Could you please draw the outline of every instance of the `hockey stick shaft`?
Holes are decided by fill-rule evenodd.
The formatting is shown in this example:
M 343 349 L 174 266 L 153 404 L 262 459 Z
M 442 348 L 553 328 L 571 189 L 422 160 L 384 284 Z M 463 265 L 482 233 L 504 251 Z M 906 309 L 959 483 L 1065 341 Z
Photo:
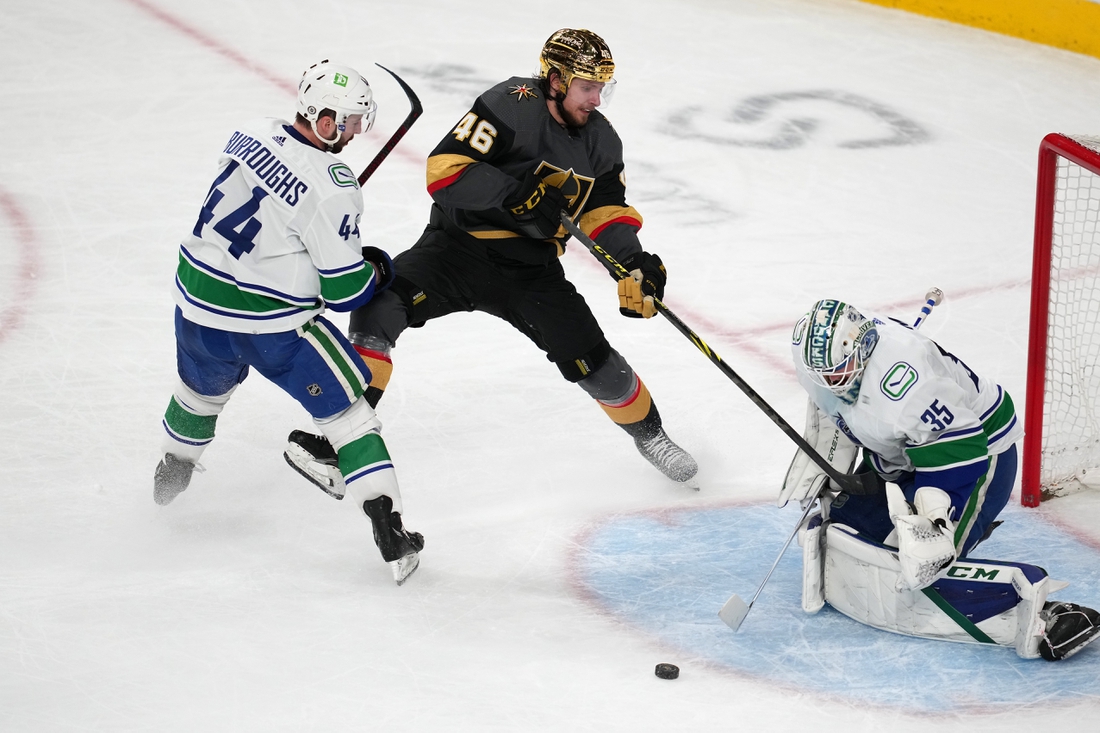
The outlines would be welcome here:
M 393 71 L 377 63 L 375 64 L 391 75 L 404 91 L 410 102 L 411 110 L 395 133 L 389 139 L 371 162 L 358 177 L 358 183 L 362 186 L 370 177 L 396 146 L 423 112 L 422 104 L 412 88 Z
M 825 489 L 827 484 L 823 483 L 818 491 L 807 500 L 803 511 L 792 532 L 786 540 L 773 564 L 747 605 L 736 593 L 730 597 L 719 612 L 719 618 L 735 631 L 739 629 L 794 538 L 805 522 L 815 504 Z M 933 308 L 941 302 L 944 296 L 939 288 L 931 288 L 926 295 L 926 301 L 913 325 L 914 330 L 918 329 L 931 312 Z
M 810 497 L 800 517 L 793 530 L 786 540 L 779 553 L 768 572 L 760 583 L 751 599 L 747 605 L 736 593 L 730 597 L 719 612 L 720 619 L 728 625 L 732 630 L 737 631 L 749 613 L 789 546 L 805 522 L 820 495 L 825 489 L 824 482 L 816 494 Z
M 729 379 L 802 450 L 824 471 L 834 483 L 849 494 L 864 495 L 878 492 L 878 487 L 869 481 L 865 482 L 861 474 L 849 475 L 840 473 L 823 457 L 780 415 L 701 338 L 680 319 L 660 300 L 654 296 L 654 303 L 658 311 Z M 560 219 L 569 233 L 583 243 L 596 258 L 601 260 L 610 273 L 618 279 L 631 278 L 630 273 L 612 256 L 590 238 L 563 212 Z
M 754 594 L 748 605 L 751 607 L 759 596 L 764 586 L 769 580 L 785 552 L 808 516 L 821 492 L 819 491 L 807 504 L 793 530 L 786 540 L 779 554 Z

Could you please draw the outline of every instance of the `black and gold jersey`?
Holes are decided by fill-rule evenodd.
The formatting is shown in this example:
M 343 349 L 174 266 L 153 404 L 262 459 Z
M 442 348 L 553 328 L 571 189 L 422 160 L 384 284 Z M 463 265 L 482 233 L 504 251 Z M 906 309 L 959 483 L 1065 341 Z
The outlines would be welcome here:
M 544 257 L 549 247 L 562 252 L 567 233 L 562 227 L 553 240 L 533 240 L 518 232 L 503 202 L 517 195 L 527 174 L 532 172 L 564 192 L 570 218 L 619 260 L 642 249 L 637 236 L 643 217 L 627 203 L 621 140 L 607 119 L 598 110 L 591 113 L 587 124 L 580 128 L 566 128 L 555 122 L 537 79 L 513 77 L 481 94 L 472 107 L 434 149 L 427 161 L 427 191 L 454 225 L 497 250 L 518 260 L 533 261 Z

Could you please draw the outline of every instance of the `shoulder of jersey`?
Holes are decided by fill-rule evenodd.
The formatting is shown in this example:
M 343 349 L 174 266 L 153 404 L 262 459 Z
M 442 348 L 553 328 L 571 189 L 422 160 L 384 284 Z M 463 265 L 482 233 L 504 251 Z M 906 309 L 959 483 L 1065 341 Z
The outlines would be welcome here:
M 589 120 L 587 125 L 600 134 L 605 136 L 610 135 L 618 138 L 617 132 L 607 117 L 600 110 L 593 110 L 590 114 Z
M 519 106 L 537 103 L 541 105 L 545 104 L 544 96 L 537 79 L 524 77 L 513 77 L 496 85 L 485 92 L 483 96 L 488 102 L 510 102 Z
M 290 128 L 291 124 L 281 120 L 273 120 L 273 131 L 270 139 L 289 156 L 307 163 L 313 170 L 313 174 L 328 194 L 359 189 L 357 176 L 351 168 L 334 155 L 298 140 L 286 132 L 284 125 Z
M 545 98 L 536 78 L 512 77 L 486 91 L 481 97 L 481 102 L 505 123 L 511 123 L 520 120 L 547 114 Z

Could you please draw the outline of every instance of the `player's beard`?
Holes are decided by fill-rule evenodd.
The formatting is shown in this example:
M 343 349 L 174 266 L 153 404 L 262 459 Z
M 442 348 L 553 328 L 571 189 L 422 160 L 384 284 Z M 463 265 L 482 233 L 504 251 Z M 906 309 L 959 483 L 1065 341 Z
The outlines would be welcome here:
M 590 117 L 590 113 L 582 116 L 565 110 L 563 105 L 561 109 L 563 117 L 570 127 L 579 128 L 583 127 L 587 124 Z
M 591 114 L 580 116 L 566 109 L 564 103 L 564 96 L 559 95 L 554 101 L 556 104 L 558 112 L 567 127 L 574 128 L 580 128 L 585 126 Z

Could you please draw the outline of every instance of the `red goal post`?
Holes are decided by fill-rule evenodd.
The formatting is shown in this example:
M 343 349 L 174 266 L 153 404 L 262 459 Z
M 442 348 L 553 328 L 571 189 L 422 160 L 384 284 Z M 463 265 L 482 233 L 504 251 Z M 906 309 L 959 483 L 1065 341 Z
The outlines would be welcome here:
M 1025 433 L 1022 466 L 1022 504 L 1037 507 L 1042 500 L 1092 485 L 1100 486 L 1100 137 L 1054 134 L 1045 136 L 1039 150 L 1025 413 Z

